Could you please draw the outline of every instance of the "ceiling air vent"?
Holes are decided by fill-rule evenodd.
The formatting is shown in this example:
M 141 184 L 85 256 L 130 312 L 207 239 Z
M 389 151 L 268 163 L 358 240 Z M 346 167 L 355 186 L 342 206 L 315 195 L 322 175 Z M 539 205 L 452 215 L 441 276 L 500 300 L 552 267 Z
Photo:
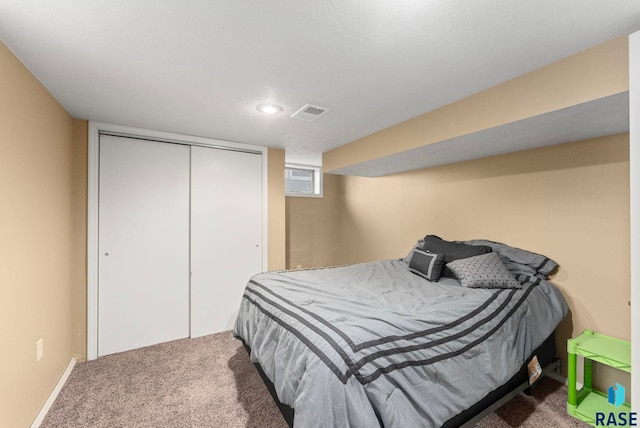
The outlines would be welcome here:
M 308 122 L 312 122 L 330 111 L 330 109 L 316 105 L 306 104 L 290 117 Z

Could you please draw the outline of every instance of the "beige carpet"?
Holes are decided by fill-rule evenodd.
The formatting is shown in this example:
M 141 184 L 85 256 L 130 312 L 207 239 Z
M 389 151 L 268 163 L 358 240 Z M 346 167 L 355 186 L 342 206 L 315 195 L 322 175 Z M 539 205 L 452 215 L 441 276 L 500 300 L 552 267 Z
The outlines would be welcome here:
M 230 331 L 195 339 L 184 339 L 108 356 L 89 362 L 77 364 L 68 381 L 43 422 L 42 427 L 225 427 L 286 428 L 286 424 L 240 342 L 233 339 Z M 526 427 L 577 427 L 588 426 L 568 416 L 565 411 L 566 387 L 550 379 L 543 379 L 532 397 L 519 396 L 480 422 L 477 428 Z
M 230 331 L 195 339 L 184 339 L 103 357 L 93 361 L 78 364 L 40 427 L 176 427 L 246 427 L 275 428 L 287 426 L 241 343 L 233 338 Z

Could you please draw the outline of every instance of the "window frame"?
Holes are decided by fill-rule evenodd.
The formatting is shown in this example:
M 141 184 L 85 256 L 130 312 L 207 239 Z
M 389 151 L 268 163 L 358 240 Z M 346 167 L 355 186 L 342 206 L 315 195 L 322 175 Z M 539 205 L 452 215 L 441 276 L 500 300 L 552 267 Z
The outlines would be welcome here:
M 301 164 L 285 162 L 285 197 L 296 197 L 319 198 L 323 198 L 323 185 L 322 181 L 323 177 L 322 171 L 320 166 L 305 164 Z M 292 169 L 313 171 L 313 175 L 314 189 L 313 193 L 295 192 L 286 192 L 286 172 L 288 169 Z

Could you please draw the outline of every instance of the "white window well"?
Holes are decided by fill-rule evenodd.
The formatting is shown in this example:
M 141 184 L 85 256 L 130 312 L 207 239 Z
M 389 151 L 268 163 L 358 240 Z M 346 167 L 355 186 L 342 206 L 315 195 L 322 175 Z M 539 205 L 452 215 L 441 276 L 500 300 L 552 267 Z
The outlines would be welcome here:
M 285 163 L 285 195 L 297 197 L 322 197 L 322 176 L 321 167 L 308 165 Z

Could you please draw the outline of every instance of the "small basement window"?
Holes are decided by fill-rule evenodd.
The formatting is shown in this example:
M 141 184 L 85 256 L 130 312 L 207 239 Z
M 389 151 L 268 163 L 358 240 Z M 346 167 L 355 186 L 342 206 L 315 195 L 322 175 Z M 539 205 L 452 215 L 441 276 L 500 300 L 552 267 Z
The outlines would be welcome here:
M 291 164 L 285 164 L 285 196 L 308 197 L 322 197 L 322 175 L 319 167 L 307 165 Z

